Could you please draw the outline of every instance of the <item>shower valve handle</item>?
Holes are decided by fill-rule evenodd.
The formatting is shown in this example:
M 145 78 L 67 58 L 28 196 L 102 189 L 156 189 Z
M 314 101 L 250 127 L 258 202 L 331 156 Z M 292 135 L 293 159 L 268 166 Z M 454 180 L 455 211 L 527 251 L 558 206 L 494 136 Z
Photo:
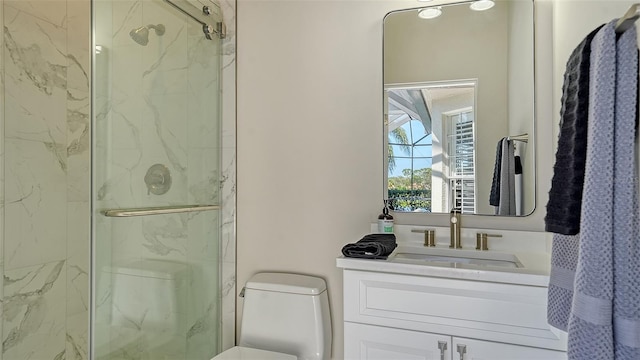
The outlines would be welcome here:
M 144 177 L 144 181 L 146 185 L 148 190 L 148 194 L 161 195 L 166 193 L 170 189 L 172 182 L 170 173 L 169 169 L 165 166 L 161 164 L 156 164 L 151 166 Z

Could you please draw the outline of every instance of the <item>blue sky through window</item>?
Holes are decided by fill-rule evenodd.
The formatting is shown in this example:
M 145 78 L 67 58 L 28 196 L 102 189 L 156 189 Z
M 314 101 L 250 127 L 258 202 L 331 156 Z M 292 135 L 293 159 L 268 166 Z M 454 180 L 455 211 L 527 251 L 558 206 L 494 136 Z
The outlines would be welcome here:
M 425 168 L 431 168 L 432 164 L 432 135 L 426 133 L 424 126 L 420 121 L 414 120 L 409 120 L 399 127 L 404 130 L 407 137 L 409 148 L 403 146 L 394 144 L 399 144 L 397 139 L 390 131 L 388 140 L 390 145 L 393 149 L 393 153 L 395 161 L 395 168 L 387 174 L 389 177 L 402 176 L 404 169 L 411 169 L 413 161 L 413 171 Z

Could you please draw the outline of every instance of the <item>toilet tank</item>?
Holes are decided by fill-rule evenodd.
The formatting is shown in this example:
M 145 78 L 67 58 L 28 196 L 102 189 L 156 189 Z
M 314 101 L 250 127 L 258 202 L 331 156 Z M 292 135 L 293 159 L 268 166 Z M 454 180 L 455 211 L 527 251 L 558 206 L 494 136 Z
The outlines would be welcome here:
M 330 359 L 332 335 L 328 299 L 325 281 L 321 278 L 296 274 L 276 273 L 257 273 L 247 283 L 244 290 L 244 303 L 239 345 L 249 347 L 296 355 L 299 359 L 310 360 Z
M 111 276 L 112 294 L 111 315 L 111 325 L 125 327 L 132 327 L 145 332 L 175 334 L 185 332 L 185 318 L 187 291 L 187 264 L 172 261 L 147 259 L 132 262 L 118 264 L 105 268 L 106 272 Z

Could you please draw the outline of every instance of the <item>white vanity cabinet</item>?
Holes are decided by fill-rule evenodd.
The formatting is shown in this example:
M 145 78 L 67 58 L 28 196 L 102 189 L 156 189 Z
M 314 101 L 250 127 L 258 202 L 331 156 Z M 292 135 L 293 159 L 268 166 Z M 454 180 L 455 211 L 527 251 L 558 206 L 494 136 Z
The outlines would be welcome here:
M 489 360 L 543 360 L 566 359 L 566 335 L 546 324 L 546 287 L 499 282 L 481 281 L 481 272 L 462 271 L 459 278 L 448 278 L 399 274 L 355 270 L 344 268 L 344 349 L 345 359 L 378 359 Z
M 344 349 L 345 359 L 394 360 L 407 359 L 444 360 L 566 360 L 565 352 L 553 350 L 464 338 L 379 326 L 345 322 L 344 327 L 345 342 Z
M 344 350 L 345 359 L 369 359 L 373 360 L 408 359 L 441 359 L 441 352 L 446 360 L 451 360 L 451 337 L 449 336 L 378 326 L 355 323 L 344 322 L 344 335 L 345 339 Z
M 566 352 L 558 351 L 540 348 L 528 347 L 519 345 L 499 343 L 472 339 L 453 337 L 452 347 L 454 354 L 452 359 L 456 360 L 460 359 L 465 360 L 567 360 Z

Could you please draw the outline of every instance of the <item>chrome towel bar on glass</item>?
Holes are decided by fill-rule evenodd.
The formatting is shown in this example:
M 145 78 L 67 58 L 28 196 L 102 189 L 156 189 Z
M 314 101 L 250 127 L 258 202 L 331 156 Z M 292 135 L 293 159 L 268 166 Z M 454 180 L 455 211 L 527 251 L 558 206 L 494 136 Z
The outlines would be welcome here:
M 156 215 L 180 213 L 195 212 L 217 210 L 221 209 L 219 205 L 183 205 L 179 206 L 165 206 L 157 207 L 135 208 L 110 209 L 100 211 L 104 216 L 111 217 L 130 217 L 137 216 Z

